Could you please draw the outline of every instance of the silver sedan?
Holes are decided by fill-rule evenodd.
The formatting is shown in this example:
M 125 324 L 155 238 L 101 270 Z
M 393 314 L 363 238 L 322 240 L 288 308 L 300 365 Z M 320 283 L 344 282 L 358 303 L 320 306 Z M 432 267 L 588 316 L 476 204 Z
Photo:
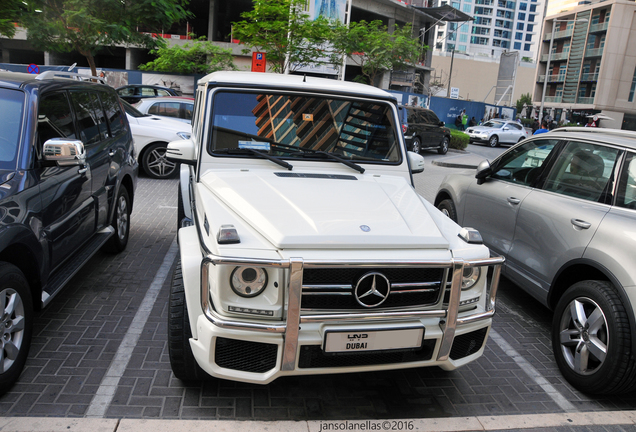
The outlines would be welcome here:
M 470 136 L 470 143 L 477 142 L 486 143 L 492 147 L 496 147 L 501 143 L 508 143 L 513 144 L 528 138 L 529 133 L 519 122 L 504 120 L 494 119 L 484 123 L 483 125 L 473 126 L 470 127 L 464 132 Z

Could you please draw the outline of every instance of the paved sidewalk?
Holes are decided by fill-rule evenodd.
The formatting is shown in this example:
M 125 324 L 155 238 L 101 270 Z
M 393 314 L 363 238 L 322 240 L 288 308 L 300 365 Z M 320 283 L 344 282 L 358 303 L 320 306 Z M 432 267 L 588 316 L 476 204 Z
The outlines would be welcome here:
M 516 431 L 523 432 L 574 431 L 632 431 L 636 426 L 636 411 L 601 412 L 488 416 L 393 420 L 339 420 L 317 421 L 271 421 L 184 420 L 110 419 L 66 418 L 44 418 L 40 417 L 22 418 L 0 418 L 0 432 L 86 432 L 175 432 L 201 430 L 212 432 L 264 432 L 268 431 L 285 432 L 315 432 L 348 430 L 363 431 L 419 431 L 423 432 L 452 431 Z

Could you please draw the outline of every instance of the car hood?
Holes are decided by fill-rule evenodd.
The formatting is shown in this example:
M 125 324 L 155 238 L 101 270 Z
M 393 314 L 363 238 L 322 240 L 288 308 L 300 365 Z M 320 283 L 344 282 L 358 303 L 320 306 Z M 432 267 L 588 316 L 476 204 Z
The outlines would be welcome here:
M 279 249 L 370 248 L 448 248 L 449 244 L 438 228 L 417 194 L 407 181 L 402 177 L 362 175 L 334 177 L 329 175 L 289 172 L 284 173 L 244 171 L 207 172 L 200 181 L 226 206 L 269 241 L 274 246 Z
M 501 128 L 496 128 L 481 126 L 470 126 L 472 127 L 468 127 L 466 131 L 469 132 L 489 132 L 501 130 Z
M 153 128 L 169 130 L 173 132 L 190 132 L 191 126 L 180 121 L 169 118 L 152 115 L 148 115 L 143 117 L 133 117 L 127 114 L 128 119 L 130 124 L 131 123 Z

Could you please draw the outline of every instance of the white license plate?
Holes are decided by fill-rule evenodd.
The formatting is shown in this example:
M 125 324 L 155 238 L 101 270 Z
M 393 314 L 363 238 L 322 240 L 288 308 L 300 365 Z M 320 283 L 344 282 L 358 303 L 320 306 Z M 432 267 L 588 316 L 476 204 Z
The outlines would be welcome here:
M 361 330 L 341 331 L 328 331 L 325 335 L 324 352 L 328 353 L 345 352 L 357 352 L 417 348 L 421 347 L 424 332 L 424 328 L 415 328 L 388 330 L 360 331 Z

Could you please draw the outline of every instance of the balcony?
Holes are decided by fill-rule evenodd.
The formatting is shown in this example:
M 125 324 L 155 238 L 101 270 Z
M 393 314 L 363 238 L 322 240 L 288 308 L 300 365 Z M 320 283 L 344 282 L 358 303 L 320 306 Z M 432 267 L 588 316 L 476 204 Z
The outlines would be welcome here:
M 577 102 L 575 103 L 584 104 L 593 104 L 594 102 L 594 97 L 577 97 Z
M 547 103 L 561 103 L 562 101 L 562 96 L 546 96 L 543 100 Z
M 551 61 L 567 60 L 568 56 L 569 56 L 569 52 L 561 52 L 557 53 L 553 53 L 551 56 Z M 548 54 L 545 54 L 541 56 L 541 60 L 539 61 L 546 62 L 547 62 L 548 56 Z
M 603 52 L 603 48 L 591 48 L 593 49 L 588 48 L 585 52 L 585 56 L 586 58 L 591 57 L 601 57 Z
M 598 79 L 598 73 L 582 73 L 580 81 L 583 82 L 596 82 Z
M 589 33 L 596 33 L 605 31 L 609 28 L 608 27 L 609 22 L 603 22 L 605 23 L 600 23 L 591 25 L 590 28 Z
M 571 37 L 573 33 L 573 29 L 568 29 L 564 30 L 555 32 L 554 36 L 555 40 L 558 39 L 565 38 L 569 38 Z M 543 39 L 545 41 L 549 41 L 551 38 L 552 34 L 550 33 L 545 33 Z
M 549 75 L 548 78 L 548 83 L 563 82 L 565 81 L 565 74 L 555 74 L 553 75 Z M 545 75 L 540 75 L 539 74 L 537 83 L 544 83 L 545 81 Z

